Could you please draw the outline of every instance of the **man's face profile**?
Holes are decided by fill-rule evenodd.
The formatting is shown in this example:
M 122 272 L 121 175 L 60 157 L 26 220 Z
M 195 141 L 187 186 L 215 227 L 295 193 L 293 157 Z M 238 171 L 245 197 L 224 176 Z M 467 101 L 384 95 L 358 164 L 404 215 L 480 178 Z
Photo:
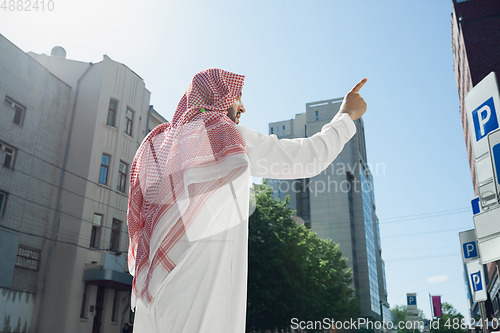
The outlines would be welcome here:
M 235 124 L 239 124 L 239 118 L 241 117 L 241 113 L 245 113 L 245 109 L 241 100 L 241 98 L 242 94 L 240 93 L 236 98 L 234 102 L 231 106 L 227 111 L 227 115 Z

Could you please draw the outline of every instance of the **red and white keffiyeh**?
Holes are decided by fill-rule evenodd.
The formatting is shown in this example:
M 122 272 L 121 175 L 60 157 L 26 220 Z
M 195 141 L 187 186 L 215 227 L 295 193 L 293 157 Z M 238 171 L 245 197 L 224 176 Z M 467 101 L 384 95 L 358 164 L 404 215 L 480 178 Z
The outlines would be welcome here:
M 131 168 L 128 210 L 127 214 L 128 230 L 130 240 L 128 258 L 129 272 L 134 276 L 132 290 L 132 309 L 139 297 L 149 307 L 169 273 L 181 262 L 189 248 L 197 241 L 208 236 L 207 231 L 214 221 L 220 211 L 232 198 L 228 194 L 228 185 L 245 173 L 249 166 L 244 143 L 232 120 L 227 117 L 227 111 L 241 91 L 244 83 L 244 76 L 217 69 L 207 69 L 196 74 L 178 105 L 172 121 L 158 126 L 147 135 L 136 153 Z M 233 221 L 216 227 L 221 231 L 231 227 L 239 221 Z M 203 107 L 207 112 L 200 112 Z

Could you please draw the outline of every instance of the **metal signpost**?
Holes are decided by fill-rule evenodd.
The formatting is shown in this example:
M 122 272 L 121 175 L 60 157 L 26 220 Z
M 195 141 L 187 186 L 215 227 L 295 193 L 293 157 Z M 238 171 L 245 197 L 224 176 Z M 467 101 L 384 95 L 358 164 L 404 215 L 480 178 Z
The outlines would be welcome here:
M 419 318 L 418 317 L 417 300 L 416 293 L 407 293 L 407 321 L 412 322 L 413 331 L 415 328 L 419 329 L 419 324 L 415 325 L 415 322 L 418 322 Z
M 486 287 L 484 278 L 485 276 L 482 261 L 479 254 L 478 244 L 476 238 L 476 231 L 473 229 L 459 233 L 461 251 L 462 255 L 463 263 L 466 264 L 467 269 L 468 283 L 471 288 L 473 301 L 479 303 L 481 314 L 481 318 L 487 318 L 486 315 L 484 302 L 487 298 Z M 487 333 L 487 323 L 483 328 L 483 332 Z
M 480 260 L 479 252 L 475 230 L 471 228 L 471 230 L 464 231 L 459 233 L 460 245 L 463 263 L 466 264 L 470 262 Z M 479 200 L 480 199 L 476 198 L 471 201 L 472 206 L 473 214 L 478 214 L 480 211 L 479 204 Z M 469 309 L 471 305 L 469 297 L 469 282 L 466 282 Z M 468 277 L 469 275 L 468 268 L 466 274 Z M 471 318 L 473 317 L 471 311 Z
M 464 231 L 459 233 L 463 263 L 467 263 L 480 258 L 477 243 L 475 231 L 474 228 L 470 230 Z
M 478 246 L 481 257 L 483 263 L 489 263 L 500 259 L 500 207 L 499 203 L 500 193 L 500 96 L 495 72 L 491 72 L 468 93 L 465 98 L 465 104 L 469 128 L 469 133 L 473 151 L 479 197 L 472 201 L 475 227 Z
M 483 266 L 481 259 L 477 259 L 467 263 L 467 272 L 469 283 L 471 287 L 473 301 L 479 303 L 483 328 L 483 333 L 488 333 L 488 324 L 487 315 L 484 302 L 487 300 L 487 295 L 485 277 Z
M 465 104 L 476 173 L 476 180 L 478 187 L 478 198 L 472 200 L 473 216 L 475 228 L 476 243 L 468 242 L 460 236 L 463 259 L 466 264 L 469 284 L 474 302 L 479 302 L 484 332 L 488 332 L 488 325 L 484 302 L 487 298 L 484 276 L 483 264 L 493 262 L 500 259 L 500 127 L 500 96 L 495 72 L 491 72 L 468 93 L 465 98 Z

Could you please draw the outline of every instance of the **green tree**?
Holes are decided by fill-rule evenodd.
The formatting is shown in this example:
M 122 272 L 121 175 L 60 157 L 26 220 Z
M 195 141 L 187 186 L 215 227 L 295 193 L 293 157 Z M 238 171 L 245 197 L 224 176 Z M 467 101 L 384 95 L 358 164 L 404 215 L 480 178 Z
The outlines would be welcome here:
M 394 313 L 396 318 L 394 323 L 394 327 L 397 328 L 398 333 L 413 333 L 413 329 L 409 329 L 405 327 L 407 321 L 407 307 L 404 305 L 396 305 L 391 311 Z M 418 318 L 419 322 L 424 320 L 424 315 L 423 310 L 417 308 L 418 312 Z M 404 327 L 400 328 L 397 324 L 401 322 L 404 324 L 400 324 Z
M 442 316 L 439 320 L 439 329 L 432 329 L 432 333 L 463 333 L 466 331 L 463 327 L 462 321 L 464 317 L 461 313 L 456 310 L 452 305 L 446 302 L 442 302 Z
M 256 209 L 249 221 L 249 256 L 247 332 L 271 330 L 290 331 L 292 317 L 302 321 L 313 321 L 328 318 L 338 320 L 356 317 L 358 313 L 358 300 L 353 298 L 353 290 L 350 286 L 352 279 L 352 275 L 337 245 L 329 240 L 322 240 L 305 227 L 294 222 L 292 210 L 286 208 L 289 198 L 281 202 L 273 200 L 272 191 L 267 185 L 259 185 L 255 188 Z

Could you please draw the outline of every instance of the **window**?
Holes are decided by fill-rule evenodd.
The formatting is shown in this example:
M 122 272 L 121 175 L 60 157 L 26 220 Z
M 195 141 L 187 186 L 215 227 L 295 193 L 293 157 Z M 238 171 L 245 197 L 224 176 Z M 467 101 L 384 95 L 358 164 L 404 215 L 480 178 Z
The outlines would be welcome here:
M 7 202 L 8 193 L 3 191 L 0 191 L 0 216 L 3 216 L 5 212 L 5 209 Z
M 125 131 L 128 135 L 132 136 L 133 119 L 134 113 L 133 111 L 127 108 L 126 115 L 126 126 Z
M 284 124 L 282 128 L 283 130 L 283 135 L 285 135 L 285 126 Z
M 9 106 L 14 110 L 14 117 L 13 122 L 18 125 L 22 126 L 24 119 L 26 108 L 12 99 L 8 97 L 6 97 L 4 103 Z
M 121 161 L 120 160 L 119 172 L 119 176 L 117 189 L 122 192 L 125 192 L 126 184 L 127 173 L 128 165 Z
M 87 290 L 88 286 L 85 282 L 84 286 L 82 298 L 81 308 L 80 317 L 83 318 L 87 318 L 86 314 L 87 298 Z
M 29 247 L 23 245 L 19 245 L 17 257 L 15 266 L 37 271 L 39 270 L 40 263 L 41 251 L 37 249 Z
M 107 125 L 115 127 L 115 121 L 116 117 L 117 105 L 118 102 L 115 100 L 111 99 L 109 104 L 107 121 Z
M 315 111 L 315 120 L 318 121 L 319 119 L 319 112 L 317 111 Z
M 271 127 L 271 129 L 270 133 L 273 134 L 274 130 L 273 132 L 273 127 Z
M 0 142 L 0 163 L 3 159 L 3 164 L 2 162 L 3 167 L 10 169 L 14 168 L 15 157 L 16 155 L 17 149 L 6 144 L 2 142 Z
M 108 172 L 110 160 L 110 156 L 105 154 L 102 155 L 101 164 L 99 180 L 99 183 L 106 185 L 107 184 Z
M 90 245 L 91 248 L 99 248 L 100 236 L 102 223 L 103 215 L 99 214 L 94 214 L 92 227 Z
M 110 319 L 114 322 L 116 322 L 118 321 L 118 317 L 119 303 L 118 290 L 115 289 L 114 291 L 114 295 L 112 313 L 112 319 Z
M 121 221 L 117 220 L 118 219 L 113 219 L 112 229 L 110 243 L 110 250 L 113 251 L 118 252 L 119 250 L 120 231 L 121 225 Z

